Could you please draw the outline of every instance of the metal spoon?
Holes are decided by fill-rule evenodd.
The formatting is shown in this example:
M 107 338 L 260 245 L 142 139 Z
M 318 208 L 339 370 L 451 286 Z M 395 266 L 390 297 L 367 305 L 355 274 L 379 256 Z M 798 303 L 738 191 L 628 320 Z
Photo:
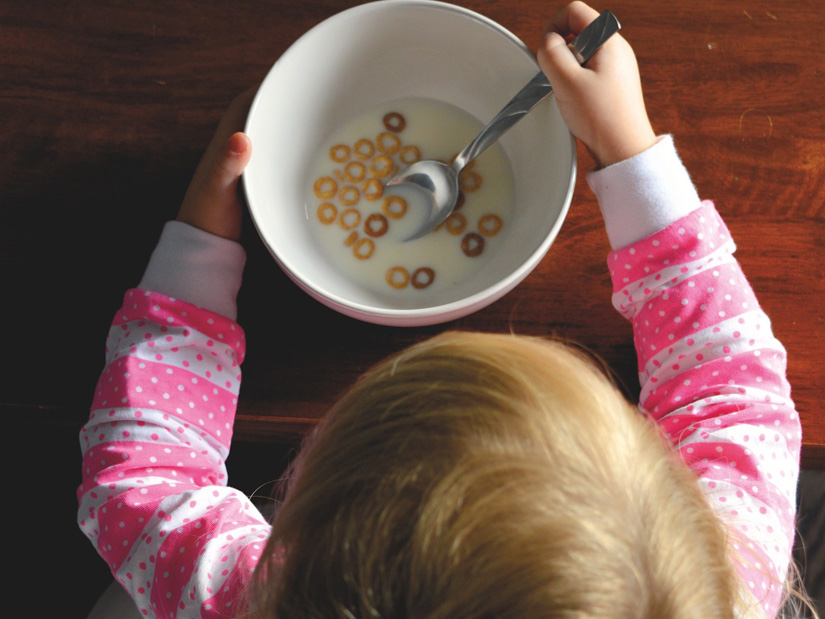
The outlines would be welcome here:
M 453 160 L 450 165 L 434 160 L 422 160 L 409 166 L 388 182 L 388 186 L 407 184 L 415 187 L 427 196 L 430 213 L 420 228 L 406 240 L 413 240 L 430 232 L 450 215 L 455 207 L 459 191 L 458 176 L 462 169 L 485 150 L 536 105 L 550 94 L 553 89 L 543 72 L 539 72 Z M 611 11 L 604 11 L 569 44 L 580 64 L 584 64 L 621 26 Z

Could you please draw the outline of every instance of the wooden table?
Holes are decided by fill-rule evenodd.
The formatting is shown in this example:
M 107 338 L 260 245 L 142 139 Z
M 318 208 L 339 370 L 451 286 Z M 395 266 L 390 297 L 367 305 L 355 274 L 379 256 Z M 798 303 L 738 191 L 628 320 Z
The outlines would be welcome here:
M 173 218 L 195 165 L 230 99 L 263 78 L 273 62 L 297 37 L 320 21 L 359 2 L 335 0 L 108 2 L 4 2 L 0 3 L 0 196 L 3 218 L 0 233 L 2 368 L 0 372 L 0 412 L 5 420 L 17 415 L 27 423 L 79 427 L 86 417 L 93 387 L 102 364 L 105 333 L 124 290 L 138 281 L 164 221 Z M 825 249 L 825 134 L 821 81 L 825 72 L 825 5 L 820 0 L 674 3 L 665 10 L 652 0 L 614 0 L 610 7 L 638 55 L 652 121 L 659 132 L 671 132 L 702 196 L 715 200 L 740 246 L 738 256 L 789 354 L 789 376 L 804 428 L 803 465 L 825 469 L 825 416 L 822 411 L 825 380 Z M 612 365 L 633 398 L 638 391 L 630 328 L 609 305 L 610 284 L 604 263 L 608 247 L 596 202 L 580 176 L 570 213 L 559 237 L 542 263 L 519 287 L 494 305 L 451 324 L 405 330 L 360 323 L 326 309 L 298 290 L 277 268 L 246 221 L 244 243 L 250 256 L 239 311 L 250 342 L 235 436 L 248 441 L 297 442 L 359 373 L 388 353 L 448 328 L 563 335 L 583 343 Z M 505 25 L 534 50 L 553 5 L 523 0 L 467 0 L 461 3 Z M 584 150 L 579 151 L 581 172 L 593 165 Z

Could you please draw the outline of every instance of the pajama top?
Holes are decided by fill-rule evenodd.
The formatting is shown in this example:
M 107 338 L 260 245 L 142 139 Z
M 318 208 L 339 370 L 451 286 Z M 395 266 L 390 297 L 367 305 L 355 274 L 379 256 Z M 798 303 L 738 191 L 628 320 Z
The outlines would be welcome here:
M 128 291 L 108 333 L 105 366 L 96 388 L 89 420 L 80 433 L 83 476 L 78 492 L 78 523 L 145 617 L 234 617 L 242 591 L 259 559 L 271 527 L 246 496 L 228 485 L 225 461 L 229 452 L 245 347 L 244 332 L 234 319 L 245 255 L 239 245 L 177 222 L 168 222 L 139 287 Z M 613 250 L 607 259 L 613 283 L 613 306 L 632 322 L 641 386 L 640 408 L 657 422 L 685 463 L 692 469 L 713 508 L 731 531 L 739 575 L 770 618 L 777 614 L 792 547 L 801 432 L 786 378 L 785 353 L 735 259 L 732 237 L 712 203 L 700 201 L 668 135 L 649 150 L 629 160 L 588 175 L 589 184 L 598 197 Z

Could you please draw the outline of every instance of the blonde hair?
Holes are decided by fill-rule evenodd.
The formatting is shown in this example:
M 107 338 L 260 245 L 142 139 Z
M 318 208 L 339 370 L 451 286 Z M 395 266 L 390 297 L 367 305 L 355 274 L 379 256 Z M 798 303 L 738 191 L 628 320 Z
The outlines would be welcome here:
M 587 356 L 562 343 L 521 336 L 449 332 L 418 344 L 376 366 L 357 383 L 330 412 L 301 456 L 253 583 L 249 604 L 257 617 L 299 618 L 614 617 L 696 618 L 734 617 L 739 587 L 728 553 L 726 534 L 691 473 L 670 448 L 653 423 L 641 415 Z

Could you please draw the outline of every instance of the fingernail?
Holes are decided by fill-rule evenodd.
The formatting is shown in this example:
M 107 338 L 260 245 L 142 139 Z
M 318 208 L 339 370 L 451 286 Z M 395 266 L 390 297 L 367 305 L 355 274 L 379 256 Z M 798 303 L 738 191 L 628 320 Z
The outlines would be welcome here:
M 228 147 L 230 152 L 237 155 L 243 154 L 247 151 L 248 147 L 248 143 L 244 136 L 244 134 L 239 132 L 231 136 L 228 142 Z

